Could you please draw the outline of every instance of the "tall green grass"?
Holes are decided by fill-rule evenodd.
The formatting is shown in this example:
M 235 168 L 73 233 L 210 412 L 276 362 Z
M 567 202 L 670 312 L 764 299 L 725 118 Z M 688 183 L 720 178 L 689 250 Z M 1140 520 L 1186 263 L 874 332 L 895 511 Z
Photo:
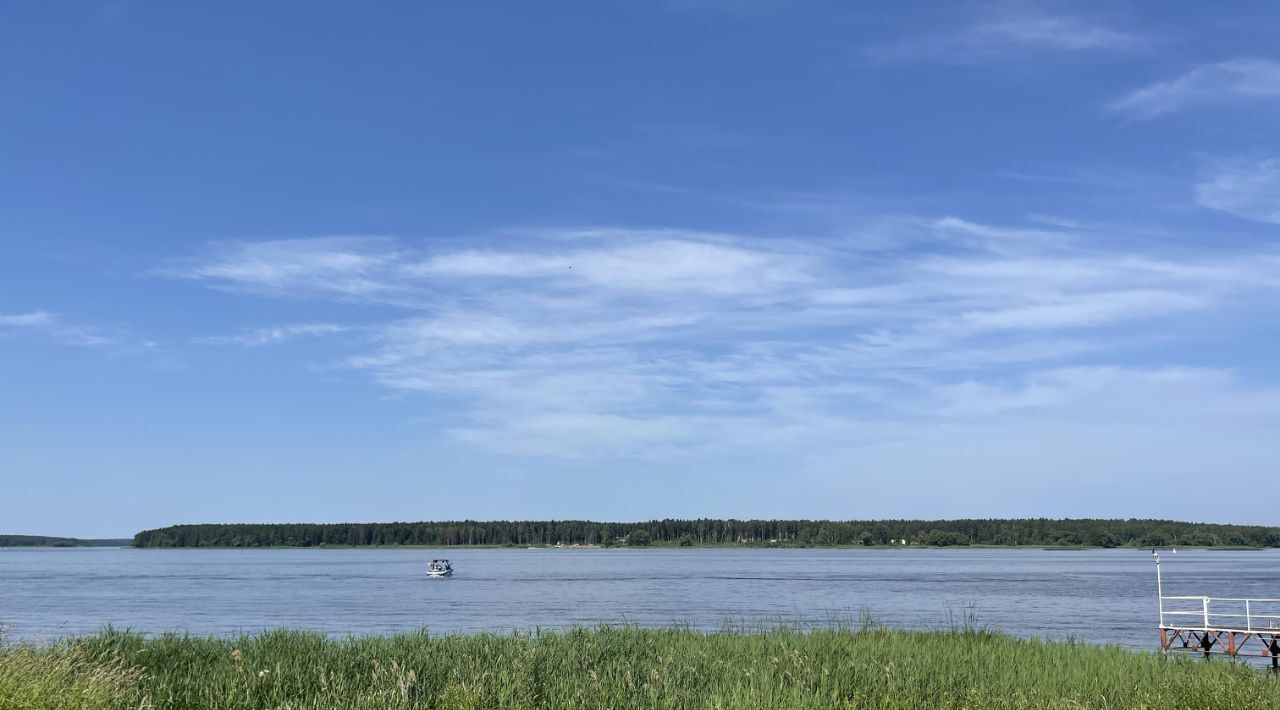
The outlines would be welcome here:
M 274 631 L 229 640 L 170 635 L 151 638 L 112 630 L 39 649 L 0 650 L 0 708 L 204 708 L 217 709 L 584 708 L 1162 708 L 1280 708 L 1280 679 L 1243 665 L 1161 657 L 1116 648 L 1015 639 L 984 631 L 921 632 L 860 628 L 704 633 L 688 629 L 605 628 L 551 633 L 428 637 L 427 633 L 334 640 L 312 632 Z M 47 704 L 51 692 L 71 699 L 65 705 Z
M 142 673 L 107 654 L 97 653 L 91 660 L 83 650 L 74 645 L 64 645 L 54 649 L 21 648 L 0 650 L 0 710 L 95 710 L 137 706 L 133 700 L 138 697 Z

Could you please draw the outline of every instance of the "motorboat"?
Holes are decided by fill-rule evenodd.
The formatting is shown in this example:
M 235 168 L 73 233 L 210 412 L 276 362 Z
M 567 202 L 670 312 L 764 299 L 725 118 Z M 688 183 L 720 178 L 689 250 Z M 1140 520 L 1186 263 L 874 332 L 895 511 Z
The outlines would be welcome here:
M 445 577 L 452 576 L 453 572 L 453 568 L 449 560 L 445 559 L 437 559 L 431 561 L 427 569 L 427 576 L 432 577 Z

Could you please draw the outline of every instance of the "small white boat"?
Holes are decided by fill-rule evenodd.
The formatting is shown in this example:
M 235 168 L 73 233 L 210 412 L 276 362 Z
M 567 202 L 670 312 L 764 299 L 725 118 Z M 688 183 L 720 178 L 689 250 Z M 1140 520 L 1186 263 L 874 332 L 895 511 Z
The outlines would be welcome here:
M 428 566 L 427 571 L 427 576 L 432 577 L 445 577 L 452 576 L 453 572 L 453 568 L 449 560 L 443 559 L 433 560 Z

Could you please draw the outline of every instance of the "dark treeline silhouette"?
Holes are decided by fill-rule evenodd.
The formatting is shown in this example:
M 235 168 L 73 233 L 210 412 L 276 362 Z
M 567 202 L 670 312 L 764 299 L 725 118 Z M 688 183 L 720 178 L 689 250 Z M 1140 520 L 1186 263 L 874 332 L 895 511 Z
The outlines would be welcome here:
M 881 520 L 875 521 L 669 519 L 635 523 L 617 523 L 582 521 L 469 521 L 313 524 L 224 524 L 178 525 L 137 533 L 132 544 L 137 547 L 241 547 L 346 545 L 509 546 L 624 543 L 633 532 L 643 531 L 652 543 L 685 545 L 730 544 L 802 546 L 815 545 L 1056 545 L 1104 547 L 1221 546 L 1280 547 L 1280 528 L 1270 527 L 1190 523 L 1164 520 L 1046 519 Z
M 128 539 L 83 539 L 59 537 L 24 535 L 0 535 L 0 547 L 88 547 L 129 546 L 132 541 Z

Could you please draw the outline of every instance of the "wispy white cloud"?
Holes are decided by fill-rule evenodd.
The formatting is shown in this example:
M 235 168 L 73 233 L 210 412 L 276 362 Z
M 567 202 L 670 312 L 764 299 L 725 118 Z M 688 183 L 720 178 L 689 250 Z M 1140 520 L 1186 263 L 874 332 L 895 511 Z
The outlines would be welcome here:
M 665 456 L 768 447 L 802 439 L 835 452 L 855 441 L 876 442 L 905 428 L 884 428 L 883 421 L 927 420 L 946 412 L 1011 410 L 1011 402 L 1060 401 L 1061 380 L 1086 357 L 1096 361 L 1178 333 L 1194 338 L 1193 322 L 1211 323 L 1218 313 L 1271 302 L 1280 284 L 1280 255 L 1267 251 L 1157 254 L 1123 251 L 1124 235 L 1048 225 L 991 225 L 946 215 L 868 223 L 893 234 L 802 242 L 674 230 L 544 230 L 487 241 L 485 248 L 426 247 L 389 239 L 245 244 L 215 250 L 207 261 L 188 264 L 178 276 L 282 297 L 379 302 L 383 316 L 359 324 L 362 334 L 337 367 L 362 373 L 389 390 L 430 394 L 451 421 L 443 430 L 462 443 L 490 451 L 568 457 Z M 331 323 L 306 323 L 233 335 L 224 342 L 259 344 L 339 332 Z M 1016 373 L 1035 368 L 1056 373 L 1019 385 Z
M 116 346 L 122 344 L 120 338 L 114 335 L 106 334 L 96 328 L 86 326 L 70 324 L 65 324 L 52 328 L 49 332 L 53 339 L 63 344 L 87 347 L 95 347 Z M 142 347 L 149 347 L 144 344 Z
M 343 325 L 328 323 L 299 323 L 254 329 L 234 335 L 198 337 L 194 342 L 210 344 L 231 344 L 250 347 L 276 344 L 302 337 L 321 337 L 349 332 L 351 328 Z
M 1145 49 L 1150 41 L 1139 35 L 1077 17 L 1022 13 L 1003 17 L 991 17 L 954 29 L 912 37 L 868 48 L 865 53 L 871 58 L 880 61 L 936 61 L 950 63 L 982 63 L 1035 52 L 1131 52 Z
M 1280 99 L 1280 62 L 1257 58 L 1243 58 L 1223 62 L 1198 66 L 1173 79 L 1156 82 L 1136 90 L 1111 103 L 1109 107 L 1111 111 L 1143 119 L 1149 119 L 1195 106 L 1254 99 Z
M 691 240 L 682 234 L 680 238 L 661 238 L 600 248 L 582 249 L 550 254 L 466 251 L 433 257 L 414 267 L 411 272 L 426 276 L 469 278 L 482 277 L 536 279 L 554 278 L 603 289 L 666 292 L 698 292 L 724 295 L 765 291 L 777 286 L 804 282 L 807 278 L 802 260 L 796 256 L 745 249 L 735 246 Z
M 0 315 L 0 327 L 20 328 L 25 327 L 43 326 L 52 324 L 55 318 L 53 314 L 41 311 L 36 311 L 27 313 L 8 315 Z
M 1195 187 L 1195 197 L 1199 205 L 1246 219 L 1275 224 L 1280 224 L 1280 160 L 1271 159 L 1258 161 L 1246 160 L 1223 161 L 1211 163 L 1202 172 L 1200 180 Z
M 1204 296 L 1168 291 L 1129 289 L 1125 290 L 1095 292 L 1048 299 L 1044 302 L 1034 303 L 1001 309 L 975 311 L 961 315 L 961 322 L 974 328 L 997 330 L 1020 329 L 1058 329 L 1097 326 L 1119 321 L 1171 315 L 1182 311 L 1202 308 L 1208 303 Z
M 1107 396 L 1108 390 L 1119 388 L 1133 390 L 1222 390 L 1236 388 L 1234 378 L 1227 371 L 1205 368 L 1165 367 L 1141 368 L 1111 366 L 1089 366 L 1057 368 L 1033 372 L 1023 377 L 994 383 L 971 379 L 937 388 L 935 395 L 943 402 L 941 411 L 946 416 L 963 416 L 975 413 L 990 414 L 1058 409 L 1106 398 L 1113 407 L 1116 399 Z M 1171 405 L 1176 409 L 1186 412 L 1196 407 L 1189 402 Z M 1273 400 L 1275 411 L 1280 412 L 1280 400 Z M 1130 399 L 1129 406 L 1135 406 L 1136 400 Z
M 67 345 L 90 347 L 117 345 L 121 342 L 117 336 L 108 334 L 95 327 L 66 322 L 59 314 L 42 311 L 8 315 L 0 315 L 0 334 L 6 329 L 13 330 L 22 330 L 36 332 L 56 342 Z
M 205 281 L 224 288 L 269 294 L 302 297 L 317 295 L 340 296 L 349 300 L 381 299 L 391 296 L 396 285 L 386 277 L 386 271 L 397 263 L 397 255 L 391 247 L 395 241 L 377 237 L 337 237 L 262 241 L 225 242 L 214 245 L 211 256 L 174 262 L 156 270 L 158 275 Z

